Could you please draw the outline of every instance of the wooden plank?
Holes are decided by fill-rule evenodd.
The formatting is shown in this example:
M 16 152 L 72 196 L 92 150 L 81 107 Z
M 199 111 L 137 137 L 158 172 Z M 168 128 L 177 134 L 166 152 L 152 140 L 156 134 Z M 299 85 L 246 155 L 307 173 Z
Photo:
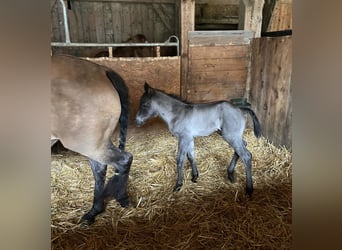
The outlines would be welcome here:
M 122 24 L 122 29 L 121 31 L 123 42 L 132 36 L 132 31 L 131 26 L 132 28 L 131 17 L 131 5 L 129 4 L 123 4 L 122 2 L 121 6 L 122 10 L 121 16 Z
M 81 4 L 81 13 L 80 15 L 82 19 L 82 24 L 83 38 L 83 42 L 91 42 L 90 30 L 89 21 L 89 11 L 88 13 L 90 6 L 91 8 L 91 3 L 85 2 Z
M 55 3 L 51 7 L 51 41 L 53 42 L 64 42 L 65 40 L 63 41 L 61 35 L 61 31 L 65 30 L 60 28 L 62 28 L 62 25 L 60 25 L 59 16 L 59 5 Z
M 242 30 L 250 30 L 254 31 L 255 37 L 260 37 L 261 33 L 262 21 L 263 8 L 264 4 L 264 0 L 253 1 L 247 0 L 242 0 L 240 6 L 239 22 L 239 26 L 238 28 Z
M 181 96 L 183 99 L 187 99 L 187 90 L 188 72 L 189 68 L 188 45 L 188 35 L 189 31 L 194 31 L 195 22 L 195 1 L 189 0 L 180 1 L 180 27 L 181 25 L 180 32 L 181 30 L 180 39 L 180 44 L 181 66 Z
M 213 59 L 203 59 L 191 60 L 190 64 L 191 62 L 190 68 L 191 72 L 207 71 L 211 71 L 238 70 L 247 70 L 248 62 L 247 58 L 232 58 L 234 59 L 226 58 L 215 58 Z
M 189 51 L 190 59 L 200 59 L 221 58 L 233 58 L 244 57 L 248 57 L 249 46 L 245 45 L 225 46 L 226 45 L 212 47 L 214 46 L 207 47 L 209 46 L 191 46 L 190 44 Z
M 107 2 L 124 3 L 177 3 L 178 0 L 113 0 L 115 1 L 111 0 L 72 0 L 75 2 Z
M 111 4 L 109 3 L 104 3 L 103 6 L 103 17 L 104 21 L 105 43 L 114 43 L 114 37 L 113 20 L 112 15 Z
M 66 9 L 67 10 L 67 14 L 69 27 L 69 33 L 71 42 L 77 42 L 79 41 L 78 34 L 79 33 L 77 27 L 77 20 L 75 14 L 76 13 L 72 10 Z
M 247 78 L 247 71 L 245 70 L 225 70 L 221 71 L 211 71 L 193 72 L 189 71 L 191 82 L 196 83 L 205 83 L 209 84 L 217 82 L 225 82 L 228 84 L 237 82 L 241 82 L 245 83 Z
M 172 28 L 171 29 L 170 21 L 169 17 L 168 17 L 163 9 L 163 5 L 161 4 L 152 4 L 152 7 L 156 14 L 163 24 L 164 25 L 164 29 L 162 30 L 165 30 L 165 27 L 168 32 L 171 32 Z
M 96 38 L 96 42 L 100 43 L 104 43 L 105 41 L 105 29 L 104 12 L 104 8 L 103 3 L 94 3 L 94 18 Z
M 291 149 L 291 134 L 292 107 L 291 98 L 292 46 L 292 37 L 280 37 L 278 38 L 266 38 L 256 39 L 253 45 L 253 54 L 251 78 L 251 84 L 250 101 L 254 110 L 260 119 L 264 136 L 277 145 L 284 145 Z
M 122 16 L 122 11 L 121 4 L 119 3 L 112 3 L 111 5 L 113 25 L 114 37 L 114 42 L 116 43 L 120 43 L 123 41 L 122 32 L 122 26 L 123 28 L 121 16 Z
M 227 45 L 235 45 L 250 44 L 250 42 L 253 37 L 253 32 L 247 31 L 196 31 L 194 32 L 190 32 L 189 35 L 189 43 L 193 46 L 197 45 L 202 46 L 206 46 Z
M 236 17 L 227 17 L 219 19 L 207 18 L 196 18 L 196 24 L 237 24 L 239 23 L 239 19 L 237 15 Z
M 197 102 L 199 103 L 217 101 L 222 100 L 226 100 L 228 101 L 233 98 L 238 98 L 243 97 L 244 93 L 244 84 L 242 83 L 230 84 L 220 84 L 210 83 L 212 84 L 201 85 L 197 85 L 189 90 L 187 94 L 188 94 L 188 101 L 193 102 Z
M 268 31 L 275 31 L 292 29 L 292 3 L 284 3 L 280 1 L 276 1 L 276 2 L 267 30 Z
M 83 42 L 85 41 L 84 36 L 83 24 L 82 15 L 82 8 L 81 3 L 78 2 L 74 2 L 73 5 L 72 11 L 74 12 L 75 20 L 75 25 L 74 29 L 78 30 L 77 31 L 77 41 L 74 42 Z
M 204 4 L 221 5 L 238 5 L 240 4 L 240 0 L 196 0 L 196 4 Z

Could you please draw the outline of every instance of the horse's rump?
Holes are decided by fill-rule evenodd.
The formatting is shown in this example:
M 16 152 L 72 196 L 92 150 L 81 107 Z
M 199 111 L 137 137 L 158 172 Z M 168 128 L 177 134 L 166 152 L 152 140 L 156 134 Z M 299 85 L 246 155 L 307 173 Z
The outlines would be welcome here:
M 59 139 L 65 147 L 101 162 L 101 153 L 102 147 L 107 147 L 106 142 L 111 136 L 118 122 L 121 111 L 120 99 L 118 94 L 106 74 L 107 68 L 96 64 L 89 61 L 69 56 L 56 55 L 52 56 L 51 75 L 51 130 L 52 136 Z

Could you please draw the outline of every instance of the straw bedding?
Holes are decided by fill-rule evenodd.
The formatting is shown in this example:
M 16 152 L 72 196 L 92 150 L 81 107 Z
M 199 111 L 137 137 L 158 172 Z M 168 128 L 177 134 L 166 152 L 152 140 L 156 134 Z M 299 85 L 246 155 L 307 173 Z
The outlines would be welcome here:
M 69 151 L 51 155 L 51 241 L 52 249 L 290 249 L 292 238 L 291 224 L 292 202 L 291 198 L 292 172 L 292 155 L 284 148 L 277 148 L 263 138 L 256 139 L 251 129 L 246 130 L 244 137 L 253 156 L 253 170 L 254 193 L 250 200 L 245 194 L 245 171 L 242 162 L 238 161 L 235 171 L 235 183 L 230 183 L 227 178 L 226 168 L 233 154 L 232 148 L 217 134 L 195 139 L 195 156 L 199 172 L 198 183 L 191 183 L 191 166 L 187 161 L 184 169 L 184 177 L 183 186 L 180 192 L 172 192 L 176 179 L 176 160 L 177 140 L 165 129 L 157 129 L 129 135 L 126 148 L 134 157 L 129 179 L 128 192 L 131 198 L 131 207 L 123 208 L 114 200 L 109 201 L 105 212 L 98 216 L 94 224 L 87 228 L 81 227 L 77 224 L 82 215 L 90 209 L 92 204 L 94 180 L 87 159 Z M 109 166 L 107 176 L 112 176 L 113 170 Z

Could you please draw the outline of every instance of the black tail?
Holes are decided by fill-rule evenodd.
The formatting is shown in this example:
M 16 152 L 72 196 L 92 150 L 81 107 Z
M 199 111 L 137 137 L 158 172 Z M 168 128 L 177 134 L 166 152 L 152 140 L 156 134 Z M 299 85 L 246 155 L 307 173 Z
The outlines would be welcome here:
M 261 135 L 261 128 L 260 123 L 256 115 L 252 109 L 245 107 L 240 107 L 240 108 L 243 112 L 248 113 L 251 117 L 253 121 L 254 129 L 254 133 L 257 138 L 259 138 Z
M 123 150 L 125 149 L 126 138 L 127 134 L 128 125 L 129 117 L 129 108 L 130 102 L 129 100 L 128 89 L 124 81 L 121 77 L 120 75 L 109 69 L 106 73 L 107 76 L 111 81 L 116 90 L 118 91 L 120 99 L 121 107 L 121 112 L 119 120 L 120 126 L 120 137 L 119 148 Z

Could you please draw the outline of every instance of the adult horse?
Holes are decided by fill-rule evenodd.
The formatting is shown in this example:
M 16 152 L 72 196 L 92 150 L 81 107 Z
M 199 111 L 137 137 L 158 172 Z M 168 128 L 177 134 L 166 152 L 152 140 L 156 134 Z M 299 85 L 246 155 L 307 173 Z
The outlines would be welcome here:
M 89 212 L 81 218 L 81 222 L 89 225 L 94 222 L 96 215 L 104 211 L 105 206 L 104 201 L 107 197 L 114 198 L 124 207 L 129 206 L 129 198 L 126 191 L 128 176 L 133 156 L 129 153 L 124 151 L 127 131 L 129 102 L 128 95 L 128 89 L 121 77 L 109 68 L 76 57 L 63 55 L 56 55 L 51 57 L 51 146 L 59 140 L 67 148 L 86 156 L 89 160 L 95 181 L 93 205 Z M 118 122 L 120 123 L 120 145 L 117 149 L 110 140 Z M 115 167 L 116 173 L 108 182 L 105 188 L 107 164 Z
M 206 136 L 216 131 L 235 149 L 234 155 L 227 169 L 228 174 L 228 178 L 232 183 L 234 180 L 234 168 L 239 157 L 241 157 L 246 169 L 246 194 L 251 197 L 253 190 L 251 167 L 252 156 L 246 147 L 246 143 L 242 138 L 246 122 L 243 113 L 248 113 L 252 118 L 254 126 L 254 133 L 257 138 L 261 135 L 261 131 L 260 124 L 257 117 L 253 111 L 248 108 L 236 107 L 226 101 L 198 104 L 185 103 L 178 98 L 162 91 L 151 87 L 145 82 L 145 91 L 141 98 L 139 108 L 136 117 L 136 125 L 141 126 L 151 117 L 159 116 L 166 122 L 171 133 L 178 138 L 177 166 L 178 176 L 174 191 L 180 191 L 182 184 L 184 159 L 186 155 L 190 162 L 192 170 L 192 181 L 195 183 L 198 177 L 198 172 L 194 157 L 194 137 L 201 136 Z

